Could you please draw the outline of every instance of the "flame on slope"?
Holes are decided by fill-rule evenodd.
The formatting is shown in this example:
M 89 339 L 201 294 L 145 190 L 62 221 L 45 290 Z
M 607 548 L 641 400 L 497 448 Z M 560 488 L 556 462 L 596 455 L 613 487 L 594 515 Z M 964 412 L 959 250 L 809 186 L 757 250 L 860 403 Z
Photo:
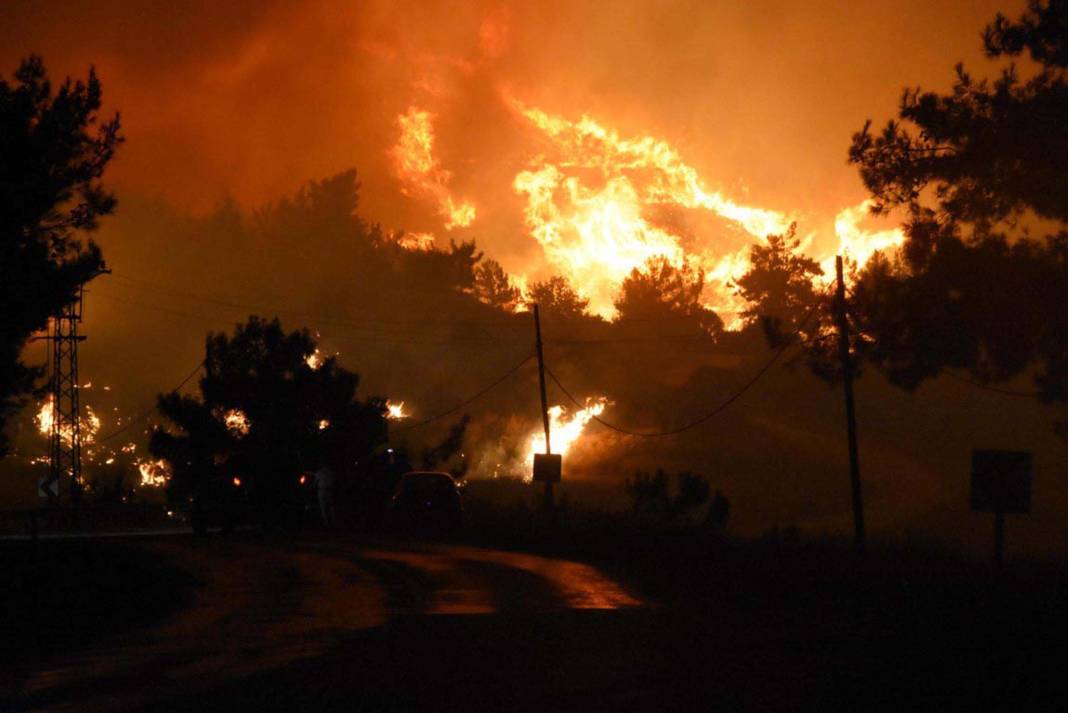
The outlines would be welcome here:
M 863 266 L 876 252 L 901 246 L 905 240 L 905 236 L 901 228 L 893 228 L 880 231 L 866 231 L 859 227 L 860 222 L 868 215 L 872 201 L 868 199 L 852 207 L 845 208 L 835 216 L 835 233 L 838 240 L 838 253 L 854 262 L 859 266 Z M 833 254 L 820 262 L 826 274 L 833 278 L 835 271 L 835 263 Z
M 516 175 L 512 188 L 527 199 L 523 216 L 532 235 L 541 245 L 547 260 L 590 302 L 590 310 L 609 319 L 616 315 L 613 302 L 625 277 L 652 257 L 663 257 L 678 267 L 687 262 L 704 272 L 706 285 L 703 301 L 720 315 L 728 329 L 740 328 L 745 302 L 735 293 L 734 282 L 750 269 L 749 244 L 725 252 L 713 235 L 695 244 L 668 228 L 651 223 L 646 214 L 651 207 L 666 206 L 705 210 L 731 222 L 755 240 L 787 232 L 794 217 L 781 212 L 739 204 L 706 187 L 700 176 L 668 142 L 651 137 L 625 138 L 586 115 L 575 122 L 506 98 L 514 110 L 548 138 L 558 159 L 537 158 L 531 168 Z M 876 251 L 899 247 L 905 239 L 900 228 L 872 231 L 859 227 L 871 204 L 868 200 L 840 211 L 834 220 L 838 252 L 862 267 Z M 830 278 L 834 276 L 834 253 L 814 255 Z M 816 235 L 808 234 L 803 244 L 811 244 Z M 591 171 L 598 180 L 588 181 Z
M 740 275 L 738 254 L 715 255 L 709 246 L 688 254 L 680 236 L 651 223 L 645 215 L 649 208 L 666 205 L 706 210 L 734 223 L 751 236 L 761 239 L 788 230 L 791 219 L 783 213 L 737 204 L 716 191 L 707 190 L 697 171 L 683 161 L 677 151 L 665 142 L 648 136 L 627 140 L 586 115 L 574 122 L 512 101 L 513 108 L 550 139 L 561 158 L 555 163 L 541 157 L 534 168 L 518 173 L 512 187 L 526 197 L 525 218 L 528 228 L 544 249 L 546 258 L 590 300 L 591 310 L 610 319 L 616 313 L 612 303 L 619 286 L 634 268 L 641 268 L 649 258 L 663 256 L 678 267 L 688 258 L 706 273 L 710 288 L 706 296 L 717 311 L 729 311 L 732 294 L 728 283 Z M 603 180 L 590 188 L 575 171 L 588 175 L 591 170 Z
M 409 417 L 410 414 L 404 411 L 404 406 L 405 402 L 401 401 L 402 402 L 393 403 L 387 400 L 386 405 L 387 412 L 385 417 L 389 420 L 402 420 Z
M 602 414 L 609 403 L 605 396 L 587 399 L 585 408 L 569 414 L 564 407 L 558 405 L 549 408 L 551 445 L 553 453 L 565 455 L 571 447 L 581 436 L 585 427 L 594 417 Z M 526 458 L 527 465 L 532 466 L 535 454 L 546 452 L 544 430 L 540 426 L 530 435 Z
M 446 230 L 469 226 L 476 218 L 476 210 L 473 204 L 465 200 L 455 201 L 447 187 L 452 174 L 440 166 L 433 154 L 434 134 L 431 113 L 413 106 L 398 117 L 400 135 L 397 143 L 392 150 L 396 175 L 417 193 L 430 197 L 436 203 L 438 212 L 445 220 Z
M 396 242 L 401 248 L 412 251 L 421 251 L 425 252 L 433 249 L 435 244 L 435 235 L 425 232 L 415 232 L 413 233 L 403 233 L 397 236 Z
M 83 414 L 79 419 L 79 429 L 82 446 L 93 443 L 102 423 L 100 419 L 89 405 L 85 405 Z M 42 402 L 34 419 L 40 433 L 45 436 L 50 436 L 55 425 L 55 406 L 53 397 L 49 395 L 49 398 Z M 63 424 L 59 435 L 63 443 L 69 446 L 73 443 L 73 429 L 71 424 Z
M 322 366 L 324 359 L 319 348 L 317 348 L 305 358 L 306 364 L 313 370 L 317 370 Z
M 55 420 L 54 405 L 54 399 L 50 397 L 42 403 L 34 419 L 39 431 L 43 435 L 50 435 Z
M 230 409 L 223 414 L 223 422 L 228 431 L 234 436 L 238 438 L 244 437 L 249 433 L 250 427 L 250 423 L 245 413 L 239 409 Z
M 132 456 L 137 450 L 137 445 L 131 441 L 117 447 L 97 440 L 103 422 L 90 404 L 83 404 L 81 417 L 79 421 L 82 450 L 82 462 L 86 472 L 97 466 L 112 466 L 118 464 L 123 468 L 130 467 L 136 468 L 141 476 L 140 484 L 155 487 L 165 484 L 170 474 L 169 465 L 162 461 L 154 461 L 144 458 L 137 459 Z M 34 420 L 40 434 L 49 438 L 56 423 L 53 397 L 49 396 L 40 406 Z M 66 447 L 73 445 L 73 430 L 68 424 L 62 427 L 60 437 Z M 31 464 L 42 465 L 50 463 L 50 457 L 43 455 L 30 459 Z M 114 426 L 122 425 L 124 417 L 116 415 Z M 83 389 L 91 389 L 91 381 L 79 387 Z M 88 489 L 93 483 L 83 481 Z M 118 407 L 113 407 L 114 412 L 119 411 Z M 110 386 L 103 389 L 110 391 Z
M 162 458 L 157 460 L 141 460 L 136 463 L 141 478 L 140 485 L 144 487 L 162 487 L 169 481 L 172 473 L 169 464 Z

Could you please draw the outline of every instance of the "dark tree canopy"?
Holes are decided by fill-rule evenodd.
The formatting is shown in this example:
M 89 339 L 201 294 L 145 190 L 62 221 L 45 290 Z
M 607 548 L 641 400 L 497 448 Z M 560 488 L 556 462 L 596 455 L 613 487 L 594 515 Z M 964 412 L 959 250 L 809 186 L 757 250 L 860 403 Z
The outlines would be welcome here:
M 875 200 L 876 212 L 902 207 L 907 211 L 905 245 L 897 257 L 873 259 L 854 285 L 850 310 L 867 356 L 897 384 L 911 389 L 946 368 L 966 369 L 980 381 L 1003 381 L 1025 372 L 1033 373 L 1044 399 L 1068 401 L 1068 322 L 1063 305 L 1068 303 L 1068 144 L 1068 88 L 1064 62 L 1068 39 L 1068 2 L 1033 3 L 1017 22 L 1000 15 L 982 33 L 989 57 L 1016 56 L 1026 51 L 1042 66 L 1025 81 L 1011 65 L 993 82 L 975 80 L 958 65 L 956 84 L 947 96 L 911 88 L 904 93 L 899 122 L 891 121 L 880 135 L 871 134 L 870 123 L 854 136 L 849 155 Z
M 1068 33 L 1068 3 L 1063 0 L 1051 0 L 1044 4 L 1038 0 L 1029 0 L 1028 9 L 1015 23 L 999 12 L 992 24 L 986 27 L 983 33 L 984 47 L 988 56 L 999 57 L 1003 55 L 1018 56 L 1026 50 L 1033 61 L 1044 65 L 1063 68 L 1068 67 L 1068 47 L 1063 39 Z
M 485 259 L 474 268 L 474 283 L 475 294 L 481 302 L 509 312 L 514 311 L 520 303 L 522 296 L 520 290 L 513 285 L 508 275 L 500 264 L 494 260 Z
M 581 297 L 563 276 L 554 276 L 544 281 L 531 283 L 529 291 L 528 304 L 538 304 L 541 312 L 562 319 L 576 319 L 586 316 L 586 311 L 589 305 L 589 300 Z
M 818 294 L 812 282 L 823 273 L 817 262 L 800 253 L 800 242 L 796 235 L 796 225 L 791 225 L 789 232 L 783 235 L 769 235 L 764 244 L 754 244 L 750 250 L 750 270 L 736 282 L 737 294 L 749 304 L 742 316 L 747 324 L 760 323 L 772 347 L 777 347 L 792 339 L 802 326 L 802 322 L 815 305 Z M 811 332 L 814 325 L 810 324 L 806 333 Z
M 749 305 L 742 313 L 747 326 L 759 325 L 771 349 L 781 349 L 797 342 L 804 346 L 803 357 L 812 371 L 821 378 L 834 383 L 841 375 L 836 353 L 829 291 L 820 289 L 817 281 L 823 274 L 819 264 L 801 252 L 800 241 L 796 236 L 796 226 L 792 225 L 785 235 L 768 235 L 765 244 L 754 244 L 750 250 L 750 270 L 736 281 L 736 291 Z
M 904 90 L 898 120 L 888 122 L 882 132 L 873 135 L 869 121 L 853 138 L 848 158 L 860 168 L 861 177 L 874 198 L 877 213 L 902 205 L 910 211 L 910 225 L 934 218 L 942 223 L 958 222 L 972 225 L 976 238 L 985 237 L 998 223 L 1029 210 L 1042 217 L 1059 221 L 1068 220 L 1068 185 L 1063 178 L 1068 159 L 1068 91 L 1063 61 L 1068 35 L 1068 3 L 1058 2 L 1043 5 L 1033 2 L 1031 11 L 1015 25 L 1001 16 L 983 33 L 989 55 L 1018 55 L 1026 47 L 1042 64 L 1041 70 L 1024 82 L 1012 65 L 994 81 L 976 80 L 959 64 L 956 69 L 956 81 L 950 93 L 944 95 L 915 88 Z
M 103 264 L 100 250 L 92 241 L 82 242 L 79 235 L 97 229 L 99 217 L 113 213 L 116 198 L 102 186 L 101 177 L 121 140 L 118 116 L 98 124 L 102 89 L 92 68 L 86 82 L 67 79 L 54 90 L 41 59 L 32 56 L 21 63 L 10 82 L 0 76 L 0 313 L 4 314 L 0 322 L 0 455 L 7 449 L 3 429 L 6 419 L 21 405 L 40 377 L 40 369 L 26 366 L 18 360 L 29 335 L 45 327 L 49 316 L 76 297 L 78 287 L 97 274 Z
M 177 428 L 154 432 L 150 445 L 153 454 L 170 462 L 173 474 L 170 489 L 171 497 L 218 497 L 234 487 L 233 478 L 238 478 L 261 516 L 267 518 L 297 501 L 299 475 L 326 462 L 342 476 L 349 474 L 386 439 L 385 400 L 376 397 L 362 402 L 355 397 L 360 377 L 340 367 L 332 356 L 308 363 L 318 346 L 307 330 L 285 333 L 277 319 L 268 322 L 253 316 L 232 334 L 209 334 L 199 398 L 170 393 L 159 396 L 159 410 Z
M 1053 254 L 1053 250 L 1028 241 L 987 240 L 971 247 L 958 240 L 946 240 L 921 272 L 909 272 L 885 257 L 874 258 L 853 290 L 853 313 L 858 329 L 867 337 L 863 347 L 866 357 L 878 365 L 895 383 L 911 389 L 947 368 L 970 370 L 977 379 L 986 382 L 1005 381 L 1036 364 L 1041 369 L 1045 394 L 1052 400 L 1068 399 L 1064 381 L 1066 319 L 1058 305 L 1068 304 L 1068 261 Z M 1064 255 L 1067 242 L 1058 250 Z
M 642 270 L 635 268 L 622 284 L 615 306 L 619 313 L 621 321 L 633 320 L 652 321 L 667 318 L 689 318 L 711 333 L 720 333 L 724 327 L 722 321 L 713 311 L 706 308 L 700 301 L 704 286 L 704 274 L 688 264 L 677 267 L 664 257 L 656 257 L 649 260 Z

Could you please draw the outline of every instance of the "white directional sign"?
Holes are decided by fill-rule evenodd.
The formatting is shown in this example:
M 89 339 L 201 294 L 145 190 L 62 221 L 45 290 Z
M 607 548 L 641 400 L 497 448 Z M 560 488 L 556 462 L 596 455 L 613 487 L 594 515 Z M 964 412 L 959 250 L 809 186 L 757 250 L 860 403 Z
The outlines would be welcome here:
M 58 497 L 59 491 L 59 486 L 58 479 L 51 480 L 47 477 L 42 477 L 38 479 L 38 492 L 40 497 Z

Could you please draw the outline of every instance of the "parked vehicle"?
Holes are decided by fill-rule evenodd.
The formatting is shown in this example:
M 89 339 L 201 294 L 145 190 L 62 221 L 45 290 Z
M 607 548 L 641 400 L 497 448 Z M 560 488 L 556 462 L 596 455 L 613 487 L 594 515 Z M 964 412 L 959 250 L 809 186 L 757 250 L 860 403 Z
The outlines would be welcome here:
M 439 535 L 454 532 L 462 526 L 463 517 L 462 494 L 454 478 L 446 472 L 412 471 L 402 476 L 388 504 L 385 521 L 386 530 L 394 534 Z

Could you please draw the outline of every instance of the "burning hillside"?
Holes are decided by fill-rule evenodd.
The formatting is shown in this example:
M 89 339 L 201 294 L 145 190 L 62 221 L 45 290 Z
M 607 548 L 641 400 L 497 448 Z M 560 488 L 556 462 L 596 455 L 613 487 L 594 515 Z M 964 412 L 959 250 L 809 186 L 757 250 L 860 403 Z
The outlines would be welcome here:
M 745 306 L 735 294 L 734 281 L 749 269 L 749 244 L 789 232 L 792 223 L 804 223 L 803 215 L 741 204 L 709 185 L 669 142 L 650 136 L 625 137 L 587 114 L 573 121 L 504 96 L 500 100 L 526 128 L 518 133 L 530 146 L 527 166 L 516 173 L 511 187 L 526 200 L 521 213 L 529 235 L 541 248 L 544 267 L 519 268 L 515 277 L 516 284 L 528 285 L 532 270 L 548 269 L 565 277 L 588 302 L 591 312 L 612 319 L 620 285 L 634 270 L 643 268 L 650 259 L 664 258 L 677 267 L 688 265 L 703 272 L 705 282 L 704 304 L 724 318 L 728 327 L 739 328 L 738 315 Z M 412 107 L 397 118 L 401 136 L 392 151 L 406 194 L 434 203 L 445 231 L 473 224 L 476 216 L 473 204 L 455 202 L 447 186 L 453 175 L 435 159 L 432 114 Z M 834 222 L 835 242 L 823 240 L 812 229 L 804 233 L 803 246 L 832 245 L 859 265 L 867 261 L 876 250 L 896 247 L 904 238 L 899 228 L 872 232 L 861 227 L 869 202 L 839 210 Z M 833 271 L 833 251 L 814 254 L 829 276 Z

